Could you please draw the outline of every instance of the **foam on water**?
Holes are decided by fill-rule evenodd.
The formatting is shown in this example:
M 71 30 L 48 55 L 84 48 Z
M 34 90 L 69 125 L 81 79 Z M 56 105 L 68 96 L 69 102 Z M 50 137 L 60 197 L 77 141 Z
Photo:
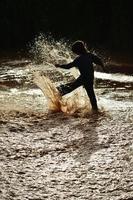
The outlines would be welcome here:
M 133 76 L 126 75 L 117 73 L 118 74 L 110 74 L 99 72 L 95 72 L 95 77 L 99 79 L 108 80 L 114 81 L 122 83 L 133 83 Z

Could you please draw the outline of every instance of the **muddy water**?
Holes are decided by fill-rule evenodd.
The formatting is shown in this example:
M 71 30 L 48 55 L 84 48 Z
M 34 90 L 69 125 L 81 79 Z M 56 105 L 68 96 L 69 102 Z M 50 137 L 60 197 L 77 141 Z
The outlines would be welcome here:
M 46 199 L 53 200 L 61 199 L 74 200 L 120 200 L 133 199 L 133 105 L 133 77 L 122 74 L 107 74 L 99 72 L 95 73 L 96 80 L 95 85 L 95 90 L 98 98 L 98 102 L 100 109 L 100 113 L 93 113 L 89 112 L 85 114 L 74 112 L 75 114 L 59 112 L 49 112 L 48 102 L 48 98 L 34 82 L 34 71 L 51 78 L 56 86 L 63 82 L 71 80 L 74 78 L 69 72 L 55 70 L 52 66 L 44 64 L 36 65 L 27 60 L 15 61 L 1 63 L 0 80 L 0 200 L 42 200 Z M 69 96 L 73 99 L 74 93 Z M 80 94 L 83 90 L 81 87 Z

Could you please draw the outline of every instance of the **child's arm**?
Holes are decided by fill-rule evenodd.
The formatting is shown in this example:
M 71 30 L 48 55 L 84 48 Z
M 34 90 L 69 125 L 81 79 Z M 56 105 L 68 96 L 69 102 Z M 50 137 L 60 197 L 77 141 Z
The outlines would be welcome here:
M 74 62 L 70 62 L 72 63 L 65 64 L 59 65 L 61 64 L 55 64 L 55 67 L 59 67 L 65 69 L 69 69 L 73 67 L 74 67 Z

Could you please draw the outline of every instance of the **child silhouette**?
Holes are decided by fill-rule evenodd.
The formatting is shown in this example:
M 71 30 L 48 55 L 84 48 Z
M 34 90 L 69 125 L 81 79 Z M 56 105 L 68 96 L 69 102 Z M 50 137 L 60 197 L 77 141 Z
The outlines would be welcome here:
M 93 85 L 94 81 L 94 70 L 93 63 L 99 65 L 104 69 L 104 65 L 100 58 L 94 54 L 90 53 L 87 49 L 83 41 L 77 41 L 73 43 L 72 48 L 72 52 L 79 56 L 72 62 L 67 64 L 59 65 L 61 64 L 55 64 L 56 67 L 64 68 L 65 69 L 69 69 L 73 67 L 75 67 L 79 69 L 80 75 L 77 79 L 72 82 L 65 84 L 61 85 L 58 87 L 57 88 L 60 92 L 62 96 L 66 94 L 71 92 L 77 88 L 83 85 L 87 93 L 90 100 L 91 105 L 93 110 L 97 111 L 98 109 L 96 97 L 94 91 Z

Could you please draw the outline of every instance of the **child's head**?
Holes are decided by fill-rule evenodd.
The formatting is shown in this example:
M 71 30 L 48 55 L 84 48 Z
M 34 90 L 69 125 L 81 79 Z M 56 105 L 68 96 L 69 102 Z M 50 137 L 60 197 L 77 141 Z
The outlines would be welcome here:
M 79 41 L 74 42 L 72 46 L 72 50 L 75 54 L 79 55 L 84 54 L 88 51 L 87 50 L 85 46 L 84 42 L 79 40 Z

